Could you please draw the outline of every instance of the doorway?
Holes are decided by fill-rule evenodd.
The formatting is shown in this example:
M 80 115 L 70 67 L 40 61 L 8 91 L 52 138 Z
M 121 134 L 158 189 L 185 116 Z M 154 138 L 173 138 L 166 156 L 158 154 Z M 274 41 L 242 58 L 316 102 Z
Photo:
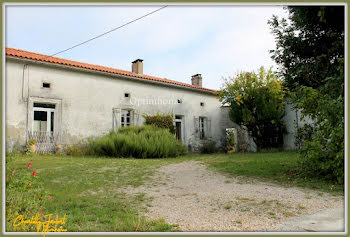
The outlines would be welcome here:
M 176 139 L 181 140 L 182 142 L 184 141 L 183 126 L 183 116 L 179 115 L 176 115 L 175 118 L 175 135 Z
M 55 129 L 56 106 L 55 104 L 41 103 L 33 103 L 33 111 L 32 130 L 28 132 L 28 139 L 32 139 L 36 141 L 36 148 L 37 152 L 41 152 L 45 153 L 54 151 L 55 144 L 57 136 Z

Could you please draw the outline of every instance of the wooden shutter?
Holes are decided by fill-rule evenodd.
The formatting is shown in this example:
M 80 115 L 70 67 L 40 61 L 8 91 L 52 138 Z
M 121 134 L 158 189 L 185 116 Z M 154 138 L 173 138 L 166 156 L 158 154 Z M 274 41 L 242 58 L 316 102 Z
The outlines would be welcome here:
M 200 135 L 199 130 L 199 117 L 194 116 L 194 135 L 197 137 L 199 137 L 199 133 Z
M 116 131 L 121 127 L 121 109 L 114 109 L 113 112 L 113 130 Z
M 141 124 L 139 124 L 140 120 L 139 122 L 140 114 L 138 110 L 133 110 L 133 115 L 134 119 L 133 122 L 135 122 L 131 125 L 136 125 L 137 126 Z
M 206 124 L 206 130 L 205 128 L 206 136 L 207 138 L 211 138 L 212 137 L 211 130 L 211 122 L 210 118 L 206 118 L 205 120 L 206 122 L 205 126 Z

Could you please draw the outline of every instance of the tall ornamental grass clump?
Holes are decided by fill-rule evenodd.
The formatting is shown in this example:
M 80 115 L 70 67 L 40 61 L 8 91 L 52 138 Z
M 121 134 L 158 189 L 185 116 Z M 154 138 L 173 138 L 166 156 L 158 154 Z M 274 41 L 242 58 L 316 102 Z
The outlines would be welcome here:
M 186 153 L 186 147 L 179 141 L 166 129 L 158 128 L 154 126 L 145 125 L 143 126 L 133 126 L 121 128 L 118 132 L 112 132 L 102 137 L 90 141 L 88 148 L 90 154 L 99 156 L 122 157 L 147 158 L 156 158 L 175 157 Z

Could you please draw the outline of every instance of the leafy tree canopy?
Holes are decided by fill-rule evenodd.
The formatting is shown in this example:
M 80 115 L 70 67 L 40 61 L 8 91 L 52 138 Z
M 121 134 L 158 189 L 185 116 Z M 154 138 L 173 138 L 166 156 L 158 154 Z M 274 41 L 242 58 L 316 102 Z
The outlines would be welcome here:
M 344 176 L 344 6 L 295 6 L 287 8 L 289 12 L 289 19 L 278 19 L 275 15 L 269 22 L 276 41 L 276 49 L 271 51 L 272 57 L 279 66 L 279 72 L 284 81 L 284 86 L 288 91 L 296 107 L 302 110 L 302 114 L 310 116 L 315 121 L 313 129 L 314 133 L 312 139 L 304 142 L 304 149 L 302 153 L 305 158 L 303 169 L 309 172 L 309 174 L 332 179 L 342 184 Z
M 277 80 L 276 76 L 271 69 L 266 71 L 262 66 L 257 73 L 253 72 L 243 72 L 239 73 L 233 78 L 226 79 L 223 87 L 220 93 L 220 97 L 223 104 L 230 104 L 230 113 L 229 113 L 231 120 L 246 127 L 259 149 L 263 148 L 280 147 L 283 143 L 282 139 L 283 135 L 284 127 L 282 120 L 284 109 L 284 95 L 282 89 L 281 82 Z
M 314 6 L 302 7 L 294 6 L 286 8 L 289 10 L 289 20 L 283 19 L 279 20 L 275 15 L 269 22 L 276 41 L 276 49 L 271 51 L 272 57 L 280 66 L 279 70 L 284 79 L 285 87 L 291 90 L 295 90 L 299 86 L 305 86 L 313 88 L 318 88 L 326 83 L 326 78 L 339 73 L 337 67 L 340 59 L 344 58 L 344 6 Z

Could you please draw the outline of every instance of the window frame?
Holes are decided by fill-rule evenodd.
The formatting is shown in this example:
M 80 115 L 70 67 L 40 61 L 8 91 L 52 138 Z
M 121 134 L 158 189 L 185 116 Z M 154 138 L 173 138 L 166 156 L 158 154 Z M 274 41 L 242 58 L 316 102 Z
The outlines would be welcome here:
M 33 120 L 32 121 L 32 131 L 34 131 L 34 115 L 36 111 L 42 111 L 47 113 L 47 122 L 46 131 L 39 131 L 42 132 L 55 132 L 55 117 L 56 113 L 55 109 L 50 108 L 34 107 L 33 106 L 33 111 L 32 116 Z M 51 115 L 52 111 L 54 114 L 54 123 L 52 127 L 51 125 Z M 52 129 L 53 131 L 50 130 Z
M 199 117 L 199 136 L 201 140 L 205 140 L 206 138 L 206 119 L 208 118 L 204 117 Z
M 123 127 L 132 126 L 133 124 L 132 117 L 133 119 L 133 110 L 131 109 L 121 109 L 120 118 L 120 126 Z M 127 111 L 126 116 L 124 116 L 123 112 L 126 111 Z M 129 122 L 127 122 L 127 120 L 129 117 Z

